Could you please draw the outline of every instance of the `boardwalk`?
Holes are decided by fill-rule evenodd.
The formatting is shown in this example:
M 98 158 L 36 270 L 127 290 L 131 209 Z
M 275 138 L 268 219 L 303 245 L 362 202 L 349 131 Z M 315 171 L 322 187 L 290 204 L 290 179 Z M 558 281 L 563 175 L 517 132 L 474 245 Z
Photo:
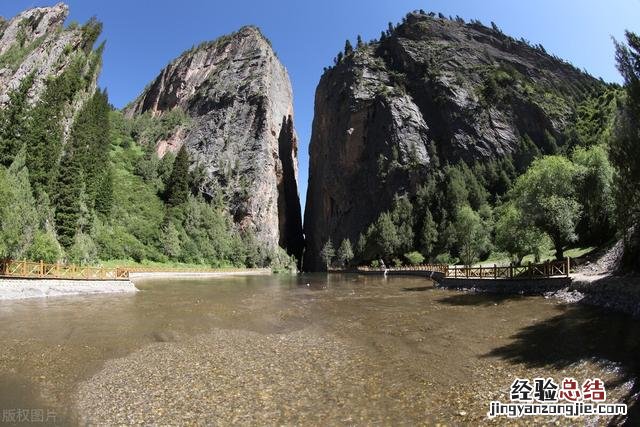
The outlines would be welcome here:
M 355 270 L 360 273 L 372 273 L 415 274 L 421 272 L 442 274 L 444 278 L 459 279 L 488 279 L 523 280 L 553 278 L 558 277 L 569 277 L 570 273 L 570 259 L 568 258 L 562 261 L 556 261 L 537 264 L 531 264 L 520 266 L 481 266 L 477 267 L 455 266 L 451 266 L 444 264 L 431 264 L 414 266 L 394 267 L 386 269 L 366 267 L 359 267 Z

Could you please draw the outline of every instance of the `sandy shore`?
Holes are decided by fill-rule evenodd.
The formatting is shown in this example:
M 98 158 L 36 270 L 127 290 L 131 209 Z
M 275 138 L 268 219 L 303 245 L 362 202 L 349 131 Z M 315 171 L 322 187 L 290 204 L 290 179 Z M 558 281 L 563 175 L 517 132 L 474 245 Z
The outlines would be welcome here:
M 77 295 L 101 294 L 124 293 L 134 293 L 138 290 L 131 281 L 112 281 L 74 280 L 46 279 L 17 279 L 13 278 L 7 279 L 0 279 L 0 300 L 12 300 Z

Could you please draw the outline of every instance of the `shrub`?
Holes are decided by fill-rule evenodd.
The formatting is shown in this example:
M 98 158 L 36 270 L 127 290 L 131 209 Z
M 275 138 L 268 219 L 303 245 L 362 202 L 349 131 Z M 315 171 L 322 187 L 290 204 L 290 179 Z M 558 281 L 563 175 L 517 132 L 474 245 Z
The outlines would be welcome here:
M 425 259 L 423 255 L 417 251 L 413 251 L 406 254 L 404 256 L 411 265 L 418 265 L 423 263 Z
M 71 262 L 81 265 L 87 265 L 95 263 L 98 258 L 98 253 L 97 248 L 93 240 L 89 235 L 82 233 L 77 233 L 74 244 L 70 247 L 68 255 Z
M 55 263 L 62 257 L 62 249 L 52 232 L 37 231 L 35 235 L 32 243 L 27 253 L 28 258 L 35 261 L 43 261 L 47 263 Z

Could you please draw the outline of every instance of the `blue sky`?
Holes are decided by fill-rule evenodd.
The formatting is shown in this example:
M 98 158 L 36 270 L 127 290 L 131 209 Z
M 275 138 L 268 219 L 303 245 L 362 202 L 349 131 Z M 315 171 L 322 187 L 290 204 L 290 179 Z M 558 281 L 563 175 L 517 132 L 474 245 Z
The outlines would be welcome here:
M 228 1 L 198 0 L 111 0 L 107 1 L 67 0 L 71 8 L 70 19 L 82 22 L 95 15 L 104 23 L 103 37 L 108 41 L 100 84 L 108 89 L 111 101 L 117 108 L 126 105 L 148 84 L 169 61 L 193 45 L 236 30 L 246 24 L 257 24 L 271 41 L 279 57 L 288 70 L 293 84 L 295 105 L 295 122 L 300 140 L 300 191 L 303 204 L 306 191 L 308 160 L 308 144 L 310 139 L 315 89 L 323 69 L 343 46 L 346 38 L 355 39 L 358 33 L 366 40 L 378 37 L 389 21 L 398 22 L 406 12 L 419 8 L 469 19 L 479 19 L 486 24 L 493 20 L 508 34 L 543 44 L 547 50 L 608 81 L 621 81 L 615 66 L 611 35 L 622 40 L 625 28 L 640 33 L 640 0 L 481 0 L 326 0 L 313 2 L 301 0 L 238 0 Z M 56 0 L 0 0 L 0 15 L 10 17 L 27 8 L 55 4 Z

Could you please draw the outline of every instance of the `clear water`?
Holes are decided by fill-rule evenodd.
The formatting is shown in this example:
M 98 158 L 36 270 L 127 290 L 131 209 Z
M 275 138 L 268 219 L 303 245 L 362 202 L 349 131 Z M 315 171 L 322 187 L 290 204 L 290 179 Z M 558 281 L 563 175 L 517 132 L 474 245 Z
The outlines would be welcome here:
M 192 338 L 222 330 L 248 331 L 262 335 L 312 334 L 333 339 L 359 360 L 358 369 L 377 374 L 382 396 L 358 401 L 358 418 L 354 419 L 334 408 L 329 416 L 336 416 L 331 424 L 418 423 L 476 424 L 483 421 L 490 399 L 504 397 L 515 375 L 560 377 L 571 374 L 584 378 L 597 375 L 606 379 L 612 399 L 623 400 L 633 393 L 634 380 L 640 370 L 640 324 L 624 316 L 581 306 L 567 306 L 539 297 L 475 295 L 436 289 L 430 281 L 420 278 L 305 275 L 296 277 L 278 276 L 254 276 L 199 280 L 159 280 L 139 282 L 136 295 L 91 296 L 0 302 L 0 421 L 4 410 L 39 410 L 51 424 L 75 424 L 79 384 L 89 382 L 111 360 L 125 357 L 148 346 L 163 342 L 177 347 Z M 315 418 L 280 413 L 272 421 L 282 423 L 304 423 Z M 291 374 L 292 381 L 302 381 L 319 366 L 304 367 Z M 340 378 L 327 393 L 340 396 Z M 307 407 L 306 411 L 320 413 L 325 410 L 320 401 L 317 408 Z M 287 353 L 265 363 L 285 363 Z M 598 425 L 608 420 L 594 420 Z

